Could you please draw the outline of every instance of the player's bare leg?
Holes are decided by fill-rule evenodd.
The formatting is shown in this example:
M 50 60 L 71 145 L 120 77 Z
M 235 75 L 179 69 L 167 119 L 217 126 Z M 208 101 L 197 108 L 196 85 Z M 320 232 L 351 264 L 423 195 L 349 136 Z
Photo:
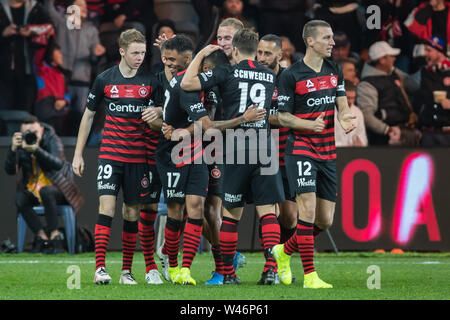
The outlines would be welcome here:
M 203 222 L 205 198 L 197 195 L 186 195 L 186 208 L 188 216 L 185 228 L 183 233 L 184 237 L 183 255 L 182 266 L 179 273 L 173 282 L 180 284 L 189 284 L 196 285 L 196 281 L 190 276 L 190 268 L 199 246 L 201 238 Z
M 156 220 L 158 213 L 158 203 L 143 204 L 140 213 L 140 217 L 138 225 L 138 231 L 141 245 L 145 261 L 146 267 L 146 274 L 145 279 L 148 284 L 162 284 L 161 276 L 159 272 L 156 264 L 154 258 L 154 251 L 155 231 L 154 224 Z
M 94 283 L 99 284 L 108 284 L 111 282 L 111 278 L 106 271 L 105 257 L 111 233 L 111 226 L 115 211 L 116 201 L 116 196 L 110 195 L 103 195 L 99 197 L 99 212 L 95 229 L 94 238 L 95 236 L 95 248 L 96 270 L 94 278 Z
M 323 231 L 324 231 L 332 226 L 335 210 L 335 202 L 334 202 L 317 197 L 316 214 L 314 229 L 314 238 Z

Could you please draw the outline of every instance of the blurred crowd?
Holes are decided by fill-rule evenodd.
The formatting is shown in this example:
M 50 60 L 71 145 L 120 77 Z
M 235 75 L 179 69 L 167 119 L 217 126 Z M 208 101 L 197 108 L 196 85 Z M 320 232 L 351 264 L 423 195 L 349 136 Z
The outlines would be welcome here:
M 331 56 L 343 69 L 349 104 L 360 122 L 360 130 L 351 136 L 338 137 L 342 132 L 336 131 L 338 146 L 396 145 L 413 146 L 450 146 L 450 99 L 446 98 L 450 87 L 450 45 L 450 3 L 443 0 L 196 0 L 0 0 L 0 135 L 8 135 L 6 121 L 7 113 L 16 110 L 25 111 L 37 116 L 39 120 L 52 125 L 59 136 L 76 136 L 92 81 L 100 73 L 120 61 L 117 39 L 122 31 L 129 28 L 136 28 L 146 35 L 148 46 L 145 68 L 156 73 L 164 67 L 158 47 L 150 45 L 163 33 L 169 38 L 176 34 L 184 34 L 190 37 L 198 50 L 210 43 L 217 43 L 216 34 L 219 23 L 227 17 L 237 18 L 261 35 L 275 34 L 283 38 L 281 66 L 287 67 L 302 58 L 306 49 L 300 34 L 304 24 L 311 19 L 321 19 L 330 23 L 333 29 L 335 45 Z M 101 137 L 104 114 L 97 112 L 94 129 L 89 140 L 90 145 L 96 145 Z

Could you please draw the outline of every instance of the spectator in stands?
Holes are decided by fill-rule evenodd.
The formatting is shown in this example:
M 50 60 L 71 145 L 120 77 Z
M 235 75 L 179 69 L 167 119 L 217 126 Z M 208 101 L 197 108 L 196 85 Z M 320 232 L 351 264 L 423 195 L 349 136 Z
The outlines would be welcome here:
M 262 36 L 269 34 L 283 35 L 288 37 L 298 51 L 304 53 L 306 50 L 305 44 L 302 38 L 299 34 L 303 27 L 310 19 L 305 14 L 307 7 L 307 1 L 289 0 L 260 0 L 259 5 L 259 18 L 258 27 L 259 35 Z
M 155 36 L 154 38 L 158 41 L 162 41 L 162 39 L 169 39 L 175 36 L 177 32 L 175 27 L 175 23 L 172 20 L 166 19 L 159 21 L 156 26 L 155 31 Z M 156 73 L 161 72 L 164 68 L 164 64 L 162 60 L 162 57 L 159 45 L 156 44 L 152 46 L 152 55 L 151 59 L 152 63 L 152 72 L 156 74 Z
M 348 80 L 352 82 L 355 86 L 358 85 L 358 84 L 360 80 L 358 76 L 357 75 L 356 64 L 356 60 L 349 58 L 341 60 L 337 62 L 341 68 L 343 74 L 344 80 Z
M 361 76 L 361 81 L 357 87 L 356 103 L 363 112 L 366 126 L 369 145 L 385 145 L 389 144 L 396 145 L 400 143 L 400 138 L 401 128 L 407 129 L 415 126 L 417 119 L 411 105 L 406 91 L 413 92 L 419 87 L 408 75 L 399 70 L 394 67 L 395 57 L 400 53 L 400 49 L 393 48 L 385 42 L 380 41 L 373 44 L 369 49 L 370 62 L 364 64 Z
M 35 67 L 38 91 L 34 112 L 38 119 L 52 126 L 58 135 L 63 135 L 64 123 L 70 99 L 67 93 L 67 89 L 64 71 L 62 70 L 63 62 L 62 54 L 58 45 L 53 40 L 47 47 L 37 50 L 35 56 Z
M 450 16 L 450 3 L 446 2 L 443 0 L 429 0 L 429 2 L 423 2 L 411 12 L 407 19 L 404 23 L 408 30 L 418 38 L 424 40 L 429 40 L 433 36 L 437 36 L 443 40 L 445 45 L 444 47 L 446 52 L 449 52 L 450 34 L 447 35 Z
M 340 125 L 335 125 L 335 137 L 336 147 L 364 147 L 368 146 L 368 143 L 365 126 L 363 113 L 361 111 L 355 104 L 356 96 L 356 86 L 350 80 L 345 80 L 345 87 L 347 98 L 348 104 L 353 115 L 356 116 L 356 129 L 349 133 L 345 133 L 345 132 Z M 337 112 L 335 112 L 335 123 L 338 123 Z
M 344 32 L 340 31 L 336 31 L 334 35 L 335 46 L 333 47 L 332 52 L 332 59 L 335 61 L 339 61 L 345 59 L 351 58 L 355 59 L 358 63 L 359 59 L 359 55 L 355 52 L 351 52 L 351 44 L 347 36 Z
M 251 29 L 256 32 L 255 22 L 254 24 L 249 18 L 245 16 L 244 11 L 244 1 L 242 0 L 224 0 L 223 2 L 222 13 L 221 17 L 222 21 L 228 18 L 235 18 L 242 22 L 245 28 Z
M 110 31 L 114 29 L 121 32 L 125 29 L 135 28 L 145 35 L 147 32 L 151 33 L 151 29 L 156 20 L 153 7 L 153 0 L 105 0 L 104 14 L 102 18 L 102 23 L 100 26 L 100 31 L 106 30 Z
M 22 215 L 28 226 L 36 235 L 35 245 L 33 249 L 34 253 L 40 252 L 52 254 L 64 252 L 63 245 L 63 235 L 58 231 L 57 206 L 70 204 L 76 213 L 83 204 L 83 199 L 79 190 L 73 180 L 70 163 L 65 161 L 62 142 L 51 126 L 42 123 L 34 116 L 30 116 L 22 122 L 21 131 L 13 134 L 11 145 L 6 158 L 5 167 L 7 174 L 14 175 L 22 170 L 22 175 L 16 191 L 16 205 L 18 210 Z M 43 205 L 45 209 L 45 216 L 47 224 L 48 234 L 44 229 L 39 218 L 34 211 L 33 206 Z
M 439 36 L 435 36 L 425 42 L 425 54 L 427 65 L 421 69 L 421 83 L 420 88 L 416 93 L 414 101 L 414 106 L 418 116 L 422 132 L 422 138 L 421 145 L 425 147 L 450 147 L 450 101 L 449 97 L 450 87 L 450 61 L 445 55 L 445 42 Z
M 41 5 L 34 0 L 0 0 L 0 7 L 0 98 L 0 109 L 21 109 L 32 113 L 32 108 L 36 94 L 36 86 L 33 71 L 33 57 L 35 49 L 43 46 L 38 43 L 39 38 L 35 32 L 30 29 L 30 25 L 42 25 L 47 24 L 48 28 L 50 21 L 48 17 L 44 12 Z
M 365 27 L 365 20 L 358 0 L 317 0 L 314 13 L 314 18 L 327 21 L 331 26 L 333 30 L 339 30 L 345 32 L 351 44 L 351 51 L 360 52 L 362 45 L 363 31 Z
M 87 97 L 89 92 L 92 73 L 92 67 L 99 57 L 105 53 L 105 49 L 100 43 L 98 29 L 91 23 L 86 21 L 88 13 L 85 0 L 73 0 L 69 3 L 80 7 L 80 19 L 75 18 L 74 28 L 67 28 L 66 18 L 58 13 L 55 9 L 54 4 L 54 0 L 44 0 L 44 6 L 46 11 L 52 19 L 56 29 L 56 41 L 62 51 L 63 59 L 63 68 L 71 73 L 68 84 L 68 91 L 70 98 L 71 120 L 66 129 L 66 135 L 75 136 L 78 130 L 78 126 L 85 108 Z
M 293 63 L 303 58 L 304 54 L 296 51 L 296 49 L 288 37 L 284 36 L 281 36 L 282 44 L 282 57 L 280 61 L 280 65 L 284 68 L 288 67 Z
M 427 41 L 433 36 L 437 36 L 443 40 L 445 44 L 444 46 L 446 53 L 450 53 L 450 36 L 448 26 L 450 23 L 450 3 L 443 0 L 428 0 L 430 1 L 425 1 L 412 10 L 404 23 L 407 28 L 416 39 L 416 43 L 413 52 L 413 60 L 412 69 L 417 70 L 426 64 L 424 51 L 425 47 L 423 43 L 420 43 L 424 40 Z
M 87 7 L 88 11 L 88 16 L 87 20 L 91 22 L 97 27 L 99 27 L 102 18 L 104 14 L 104 0 L 86 0 Z

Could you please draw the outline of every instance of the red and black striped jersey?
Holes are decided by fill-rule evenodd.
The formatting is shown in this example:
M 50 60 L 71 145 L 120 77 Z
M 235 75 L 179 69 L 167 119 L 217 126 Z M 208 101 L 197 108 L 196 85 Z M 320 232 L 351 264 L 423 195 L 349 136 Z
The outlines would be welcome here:
M 152 74 L 143 72 L 141 68 L 133 78 L 124 78 L 117 66 L 113 66 L 97 76 L 88 97 L 86 107 L 95 112 L 103 100 L 106 114 L 103 136 L 100 147 L 99 158 L 128 163 L 155 163 L 154 157 L 158 141 L 159 133 L 149 129 L 147 125 L 142 119 L 142 111 L 147 108 L 162 105 L 160 83 Z
M 278 148 L 279 164 L 283 166 L 285 165 L 284 159 L 286 143 L 289 133 L 289 128 L 283 127 L 277 127 L 278 131 Z M 278 89 L 279 81 L 281 73 L 286 69 L 279 66 L 279 71 L 276 77 L 275 84 L 275 88 L 272 97 L 272 101 L 270 109 L 270 115 L 274 115 L 278 114 Z
M 334 133 L 334 113 L 336 97 L 345 96 L 344 79 L 341 71 L 336 63 L 328 59 L 324 59 L 320 72 L 316 72 L 305 64 L 303 60 L 297 62 L 292 65 L 281 74 L 278 89 L 278 106 L 280 112 L 288 112 L 299 118 L 310 120 L 315 120 L 323 111 L 325 115 L 324 119 L 325 127 L 323 131 L 319 133 L 308 130 L 291 130 L 286 143 L 286 154 L 293 155 L 301 155 L 324 161 L 336 159 L 336 151 Z

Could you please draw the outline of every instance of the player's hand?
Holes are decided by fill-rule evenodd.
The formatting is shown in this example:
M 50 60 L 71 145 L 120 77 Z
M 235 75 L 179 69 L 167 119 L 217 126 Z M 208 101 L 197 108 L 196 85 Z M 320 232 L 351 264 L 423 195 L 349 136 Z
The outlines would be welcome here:
M 11 151 L 16 152 L 18 148 L 22 146 L 22 133 L 20 132 L 15 132 L 12 137 Z
M 356 125 L 354 120 L 356 120 L 356 116 L 350 113 L 345 113 L 347 114 L 343 114 L 341 118 L 338 117 L 340 123 L 346 134 L 350 133 L 352 131 L 356 128 Z
M 78 176 L 78 177 L 82 177 L 84 170 L 85 166 L 83 157 L 75 155 L 72 162 L 72 167 L 74 174 Z
M 171 140 L 172 134 L 174 130 L 174 127 L 163 122 L 162 131 L 164 135 L 164 136 L 167 140 Z
M 319 116 L 318 118 L 317 118 L 313 121 L 311 130 L 317 133 L 319 133 L 323 131 L 325 127 L 325 123 L 323 119 L 325 115 L 325 112 L 322 112 Z
M 153 44 L 153 46 L 160 48 L 161 48 L 162 44 L 168 40 L 168 39 L 165 33 L 164 33 L 159 36 L 158 37 Z M 175 33 L 172 37 L 172 38 L 176 36 Z
M 162 114 L 162 108 L 160 107 L 155 107 L 153 108 L 149 108 L 145 109 L 142 113 L 142 119 L 149 124 L 150 123 L 160 118 Z
M 258 109 L 258 104 L 254 104 L 254 105 L 247 109 L 243 115 L 245 122 L 254 122 L 262 120 L 264 120 L 266 115 L 266 109 Z
M 207 56 L 208 56 L 212 53 L 221 48 L 217 45 L 215 45 L 209 44 L 209 45 L 203 48 L 199 53 L 203 54 L 205 58 Z

